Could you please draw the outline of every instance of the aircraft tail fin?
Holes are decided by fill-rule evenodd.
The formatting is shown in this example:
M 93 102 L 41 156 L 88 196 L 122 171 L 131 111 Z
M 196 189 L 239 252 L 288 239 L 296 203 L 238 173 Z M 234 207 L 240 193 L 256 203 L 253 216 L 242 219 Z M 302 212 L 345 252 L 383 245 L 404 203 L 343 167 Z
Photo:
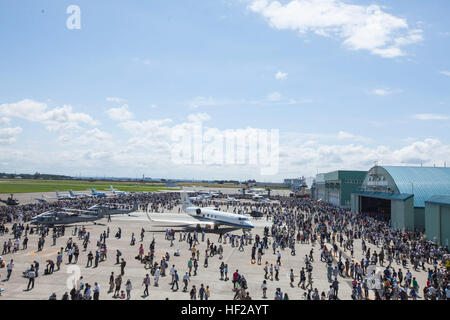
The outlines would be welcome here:
M 75 196 L 72 190 L 69 190 L 69 192 L 70 196 L 74 197 Z
M 182 192 L 180 193 L 182 205 L 183 209 L 184 208 L 188 206 L 192 205 L 192 204 L 186 192 Z
M 112 185 L 110 187 L 110 191 L 113 192 L 115 191 Z

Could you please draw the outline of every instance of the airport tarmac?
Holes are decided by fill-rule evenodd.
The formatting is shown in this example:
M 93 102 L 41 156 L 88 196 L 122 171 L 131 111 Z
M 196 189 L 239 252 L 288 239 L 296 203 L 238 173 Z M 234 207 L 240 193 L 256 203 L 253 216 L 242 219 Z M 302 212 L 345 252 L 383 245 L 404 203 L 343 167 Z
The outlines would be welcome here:
M 91 240 L 85 253 L 82 247 L 82 240 L 77 240 L 77 236 L 72 236 L 72 226 L 66 228 L 65 236 L 57 239 L 55 247 L 52 243 L 51 231 L 47 237 L 43 252 L 37 252 L 38 235 L 29 235 L 28 249 L 2 256 L 7 263 L 14 258 L 14 267 L 10 280 L 6 282 L 6 268 L 0 269 L 0 286 L 4 291 L 0 299 L 48 299 L 52 293 L 56 293 L 58 300 L 66 292 L 70 292 L 71 286 L 66 283 L 82 275 L 84 283 L 94 285 L 95 281 L 101 286 L 100 299 L 114 299 L 112 293 L 107 293 L 109 286 L 109 277 L 112 271 L 116 276 L 120 271 L 120 266 L 116 264 L 115 254 L 117 249 L 121 251 L 126 262 L 125 274 L 123 278 L 122 288 L 125 289 L 125 282 L 130 278 L 133 288 L 131 294 L 132 299 L 189 299 L 189 294 L 181 291 L 182 285 L 182 277 L 187 270 L 187 264 L 190 256 L 189 245 L 186 241 L 180 242 L 178 231 L 172 248 L 169 241 L 164 239 L 166 229 L 184 230 L 193 231 L 195 226 L 189 227 L 178 226 L 152 221 L 151 218 L 160 219 L 193 220 L 189 217 L 178 213 L 177 205 L 170 213 L 157 213 L 135 212 L 130 215 L 112 216 L 112 221 L 108 223 L 106 218 L 99 220 L 96 225 L 91 223 L 85 225 Z M 264 278 L 264 261 L 275 264 L 276 258 L 270 245 L 263 256 L 261 265 L 250 263 L 251 245 L 245 246 L 243 253 L 229 244 L 223 245 L 224 252 L 222 261 L 216 255 L 209 259 L 209 265 L 206 269 L 203 265 L 207 239 L 216 244 L 219 236 L 218 231 L 206 230 L 205 240 L 197 246 L 201 251 L 199 264 L 198 275 L 190 278 L 189 291 L 194 284 L 198 289 L 201 283 L 211 288 L 211 299 L 232 299 L 234 295 L 231 281 L 220 281 L 219 266 L 223 260 L 228 265 L 230 279 L 237 268 L 247 279 L 248 291 L 253 299 L 262 299 L 261 285 Z M 282 255 L 279 281 L 268 280 L 268 299 L 273 299 L 276 288 L 281 288 L 282 292 L 288 294 L 291 299 L 302 299 L 305 291 L 297 287 L 300 269 L 305 266 L 304 257 L 314 248 L 313 277 L 313 287 L 326 294 L 330 287 L 327 277 L 326 264 L 320 261 L 320 245 L 302 244 L 296 243 L 296 255 L 292 256 L 289 249 L 280 250 Z M 168 251 L 170 255 L 169 268 L 174 264 L 180 276 L 180 290 L 173 292 L 170 285 L 170 276 L 160 278 L 158 287 L 153 286 L 154 280 L 151 276 L 150 296 L 144 298 L 142 282 L 148 272 L 142 263 L 134 258 L 138 255 L 141 228 L 146 229 L 143 244 L 146 255 L 149 250 L 149 245 L 154 237 L 156 244 L 155 252 L 158 262 Z M 77 264 L 68 265 L 67 253 L 64 253 L 61 270 L 49 275 L 43 275 L 47 260 L 51 259 L 56 262 L 56 254 L 59 249 L 66 246 L 66 242 L 71 236 L 80 248 L 80 256 Z M 109 226 L 111 235 L 107 240 L 108 256 L 107 260 L 99 263 L 98 268 L 86 267 L 87 255 L 90 250 L 95 253 L 97 239 Z M 36 259 L 40 265 L 39 276 L 36 280 L 34 289 L 26 291 L 28 280 L 21 275 Z M 339 277 L 339 299 L 351 299 L 351 279 Z M 264 226 L 271 226 L 271 221 L 264 218 L 257 220 L 250 218 L 256 227 L 252 231 L 253 239 L 256 234 L 263 236 Z M 426 282 L 426 272 L 411 271 L 421 285 Z M 361 241 L 355 241 L 355 259 L 360 261 L 362 257 Z M 295 287 L 290 287 L 289 273 L 291 268 L 295 271 Z M 222 231 L 241 235 L 243 230 L 220 227 Z M 120 226 L 122 230 L 122 238 L 117 240 L 114 236 Z M 130 246 L 132 232 L 138 240 L 134 246 Z M 1 243 L 11 238 L 11 234 L 0 236 Z M 175 258 L 174 253 L 179 248 L 181 256 Z M 380 250 L 369 243 L 372 251 Z M 394 262 L 395 269 L 402 267 Z M 344 252 L 344 259 L 351 254 Z M 222 210 L 227 208 L 222 206 Z
M 39 202 L 35 198 L 45 198 L 49 202 L 55 202 L 57 201 L 55 192 L 42 192 L 38 193 L 18 193 L 14 194 L 14 199 L 17 199 L 21 205 L 34 204 Z M 220 192 L 227 195 L 233 195 L 242 194 L 242 192 L 238 191 L 242 188 L 218 188 L 190 186 L 186 186 L 181 189 L 188 192 L 198 192 L 203 191 L 210 192 Z M 283 196 L 288 196 L 291 192 L 290 190 L 282 189 L 275 189 L 271 191 L 271 195 L 276 196 L 278 195 Z M 79 194 L 83 193 L 87 194 L 91 194 L 91 190 L 87 190 L 83 191 L 77 191 L 74 193 Z M 11 195 L 9 194 L 0 194 L 0 199 L 5 200 Z M 156 191 L 159 192 L 180 192 L 181 190 L 172 190 Z M 68 195 L 68 192 L 62 191 L 59 193 L 62 195 Z M 6 206 L 5 204 L 0 202 L 0 206 Z M 106 193 L 108 194 L 111 192 L 107 190 Z

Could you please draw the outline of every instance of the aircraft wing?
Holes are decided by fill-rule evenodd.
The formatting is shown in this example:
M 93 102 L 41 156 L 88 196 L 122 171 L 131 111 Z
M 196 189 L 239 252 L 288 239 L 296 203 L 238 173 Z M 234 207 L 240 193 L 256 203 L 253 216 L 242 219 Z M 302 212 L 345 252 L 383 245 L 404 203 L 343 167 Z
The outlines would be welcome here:
M 148 219 L 153 222 L 156 222 L 168 224 L 190 225 L 195 225 L 199 224 L 215 226 L 214 222 L 210 221 L 201 221 L 190 219 L 186 219 L 184 220 L 176 218 L 177 219 L 162 219 L 156 218 L 158 219 L 152 218 L 147 214 Z

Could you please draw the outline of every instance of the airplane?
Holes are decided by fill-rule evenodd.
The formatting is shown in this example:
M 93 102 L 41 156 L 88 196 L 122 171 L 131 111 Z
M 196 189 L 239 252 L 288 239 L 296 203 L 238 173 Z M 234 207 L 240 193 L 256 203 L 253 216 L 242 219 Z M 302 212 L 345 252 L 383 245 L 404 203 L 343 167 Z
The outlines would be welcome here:
M 76 194 L 71 190 L 69 190 L 69 195 L 73 198 L 82 198 L 91 197 L 91 195 L 83 193 L 77 194 Z
M 256 201 L 264 203 L 271 203 L 271 200 L 267 198 L 259 198 L 261 199 L 257 199 Z
M 233 197 L 227 196 L 227 200 L 231 202 L 238 202 L 241 201 Z
M 4 203 L 9 206 L 15 206 L 19 205 L 19 201 L 18 200 L 13 198 L 13 194 L 10 194 L 10 197 L 7 198 L 7 200 L 1 200 L 0 198 L 0 202 Z
M 252 199 L 254 200 L 263 199 L 263 197 L 261 195 L 257 194 L 253 194 Z
M 89 208 L 85 210 L 73 209 L 65 209 L 63 210 L 78 212 L 84 212 L 89 215 L 96 215 L 99 210 L 104 211 L 105 215 L 117 215 L 126 214 L 131 215 L 129 214 L 138 210 L 139 203 L 135 203 L 133 207 L 129 209 L 122 209 L 116 208 L 106 205 L 96 204 Z
M 199 196 L 190 197 L 188 198 L 192 201 L 202 201 L 206 199 L 207 198 L 203 195 L 199 195 Z
M 127 195 L 128 193 L 124 191 L 121 191 L 114 189 L 112 185 L 110 186 L 110 190 L 113 194 L 118 195 Z
M 42 198 L 35 198 L 35 200 L 36 200 L 40 203 L 48 203 L 48 201 L 46 200 L 44 195 L 42 195 Z
M 63 225 L 77 223 L 81 223 L 94 222 L 102 218 L 103 218 L 104 213 L 102 210 L 98 210 L 97 215 L 92 215 L 92 212 L 85 211 L 81 210 L 75 212 L 68 210 L 53 210 L 42 213 L 31 219 L 30 224 L 35 225 L 45 225 L 51 227 L 55 225 Z
M 73 199 L 73 197 L 69 195 L 65 195 L 59 194 L 59 192 L 60 191 L 56 190 L 56 197 L 58 200 L 62 200 Z
M 111 209 L 105 206 L 96 205 L 92 207 L 87 210 L 69 209 L 53 210 L 45 212 L 31 219 L 30 223 L 33 225 L 45 225 L 51 227 L 57 225 L 65 225 L 77 223 L 86 223 L 91 222 L 96 223 L 96 221 L 102 219 L 106 215 L 128 214 L 137 210 L 139 204 L 137 203 L 130 209 Z
M 244 217 L 240 215 L 232 213 L 220 211 L 214 208 L 201 208 L 192 204 L 189 198 L 185 192 L 181 193 L 182 204 L 182 208 L 185 213 L 196 220 L 191 222 L 187 221 L 173 220 L 165 220 L 153 219 L 147 215 L 150 220 L 157 222 L 181 224 L 197 224 L 197 228 L 202 224 L 212 226 L 217 230 L 220 225 L 223 225 L 241 228 L 245 230 L 251 229 L 255 228 L 248 217 Z
M 91 188 L 92 196 L 99 197 L 107 197 L 108 195 L 106 193 L 100 192 L 95 191 L 91 186 Z

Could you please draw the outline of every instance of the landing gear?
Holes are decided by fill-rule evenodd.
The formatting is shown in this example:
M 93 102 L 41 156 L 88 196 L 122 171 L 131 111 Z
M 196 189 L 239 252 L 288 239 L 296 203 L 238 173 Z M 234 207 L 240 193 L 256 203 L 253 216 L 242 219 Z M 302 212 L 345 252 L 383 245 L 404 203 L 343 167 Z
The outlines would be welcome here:
M 220 230 L 219 229 L 218 225 L 214 225 L 214 230 L 216 231 Z

